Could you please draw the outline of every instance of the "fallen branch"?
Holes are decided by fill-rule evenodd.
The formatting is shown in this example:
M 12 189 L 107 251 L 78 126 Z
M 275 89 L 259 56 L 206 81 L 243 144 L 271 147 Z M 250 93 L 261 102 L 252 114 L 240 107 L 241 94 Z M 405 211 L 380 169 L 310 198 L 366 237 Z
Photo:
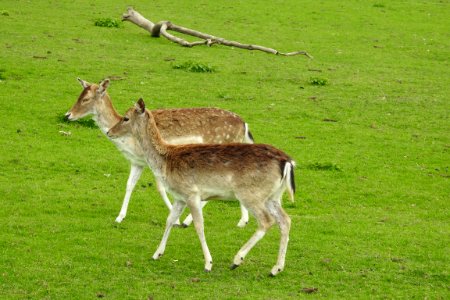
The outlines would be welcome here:
M 200 45 L 204 45 L 211 46 L 215 44 L 250 50 L 257 50 L 268 53 L 285 56 L 304 55 L 310 58 L 313 58 L 305 51 L 299 51 L 284 53 L 274 49 L 259 45 L 243 44 L 235 41 L 231 41 L 184 27 L 173 24 L 169 21 L 162 21 L 155 24 L 144 17 L 140 13 L 129 7 L 126 13 L 122 14 L 122 21 L 129 21 L 151 33 L 151 37 L 158 37 L 163 36 L 169 40 L 185 47 L 192 47 Z M 183 39 L 168 33 L 169 30 L 196 37 L 201 39 L 201 41 L 189 42 Z

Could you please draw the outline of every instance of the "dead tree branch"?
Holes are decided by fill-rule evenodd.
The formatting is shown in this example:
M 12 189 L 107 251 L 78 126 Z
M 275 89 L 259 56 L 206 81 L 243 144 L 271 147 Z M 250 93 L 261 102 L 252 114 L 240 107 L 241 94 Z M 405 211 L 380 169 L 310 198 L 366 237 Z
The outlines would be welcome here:
M 211 46 L 215 44 L 233 47 L 250 50 L 257 50 L 268 53 L 285 56 L 304 55 L 310 58 L 313 58 L 305 51 L 299 51 L 284 53 L 274 49 L 259 45 L 243 44 L 235 41 L 231 41 L 184 27 L 173 24 L 168 21 L 162 21 L 155 24 L 144 17 L 141 14 L 130 7 L 122 16 L 122 21 L 129 21 L 151 33 L 151 37 L 158 37 L 163 36 L 169 40 L 185 47 L 191 47 L 201 45 Z M 170 30 L 202 39 L 201 41 L 189 42 L 167 32 Z

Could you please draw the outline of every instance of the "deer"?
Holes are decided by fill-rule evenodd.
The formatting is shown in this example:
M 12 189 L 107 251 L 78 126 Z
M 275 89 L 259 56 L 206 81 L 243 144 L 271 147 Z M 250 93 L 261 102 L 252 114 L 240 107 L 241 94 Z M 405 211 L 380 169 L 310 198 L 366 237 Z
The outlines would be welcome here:
M 248 125 L 236 113 L 216 108 L 183 108 L 179 109 L 157 109 L 152 112 L 161 135 L 169 144 L 202 143 L 229 143 L 234 142 L 253 143 L 253 137 L 249 130 Z M 79 78 L 78 79 L 83 89 L 77 100 L 70 110 L 65 114 L 65 118 L 70 121 L 74 121 L 84 117 L 90 115 L 102 132 L 106 135 L 107 130 L 115 125 L 123 117 L 114 108 L 107 90 L 110 84 L 110 79 L 104 79 L 98 84 L 92 84 Z M 130 136 L 124 138 L 111 140 L 130 163 L 131 167 L 126 186 L 126 191 L 121 209 L 115 221 L 120 224 L 126 216 L 131 195 L 144 169 L 147 165 L 140 147 L 135 138 Z M 172 205 L 162 184 L 156 178 L 156 187 L 166 206 L 171 210 Z M 241 205 L 241 217 L 237 225 L 239 227 L 244 227 L 249 221 L 248 211 Z M 181 224 L 182 228 L 190 225 L 193 217 L 189 214 Z M 180 225 L 179 219 L 175 225 Z
M 218 199 L 236 199 L 251 212 L 258 222 L 258 228 L 254 234 L 235 255 L 231 269 L 235 269 L 242 264 L 247 254 L 274 224 L 278 224 L 281 234 L 277 261 L 269 274 L 274 277 L 284 269 L 291 222 L 290 218 L 281 206 L 282 195 L 286 189 L 292 202 L 294 199 L 295 187 L 294 172 L 295 162 L 285 153 L 270 145 L 234 143 L 224 144 L 200 144 L 172 145 L 165 142 L 158 128 L 153 111 L 147 110 L 141 97 L 136 104 L 127 111 L 120 121 L 106 133 L 112 139 L 133 136 L 141 146 L 146 161 L 160 182 L 174 197 L 173 207 L 167 219 L 162 239 L 152 258 L 156 261 L 163 255 L 171 229 L 186 206 L 190 209 L 195 229 L 201 243 L 205 264 L 204 271 L 209 272 L 212 268 L 212 258 L 205 237 L 201 202 Z

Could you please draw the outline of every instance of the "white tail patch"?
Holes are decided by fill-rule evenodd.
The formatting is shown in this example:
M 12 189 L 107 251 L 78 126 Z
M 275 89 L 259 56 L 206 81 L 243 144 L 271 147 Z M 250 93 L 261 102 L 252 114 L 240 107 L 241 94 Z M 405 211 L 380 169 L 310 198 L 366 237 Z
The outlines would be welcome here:
M 253 144 L 254 142 L 253 136 L 252 135 L 249 130 L 249 127 L 247 123 L 244 123 L 245 132 L 244 137 L 244 143 L 246 143 Z
M 293 202 L 295 201 L 294 197 L 295 191 L 295 184 L 293 176 L 293 169 L 295 166 L 295 162 L 293 161 L 289 161 L 291 162 L 286 162 L 283 173 L 283 180 L 285 180 L 286 185 L 289 196 L 289 199 Z

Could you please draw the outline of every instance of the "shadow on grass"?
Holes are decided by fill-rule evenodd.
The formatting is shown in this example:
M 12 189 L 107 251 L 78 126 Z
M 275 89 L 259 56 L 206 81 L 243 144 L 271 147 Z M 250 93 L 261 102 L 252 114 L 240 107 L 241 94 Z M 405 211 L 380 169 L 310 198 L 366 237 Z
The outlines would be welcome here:
M 64 114 L 59 114 L 56 118 L 57 122 L 60 123 L 66 124 L 71 126 L 80 127 L 93 128 L 97 128 L 97 126 L 95 122 L 91 119 L 85 119 L 87 118 L 77 120 L 75 121 L 70 121 L 66 118 Z

